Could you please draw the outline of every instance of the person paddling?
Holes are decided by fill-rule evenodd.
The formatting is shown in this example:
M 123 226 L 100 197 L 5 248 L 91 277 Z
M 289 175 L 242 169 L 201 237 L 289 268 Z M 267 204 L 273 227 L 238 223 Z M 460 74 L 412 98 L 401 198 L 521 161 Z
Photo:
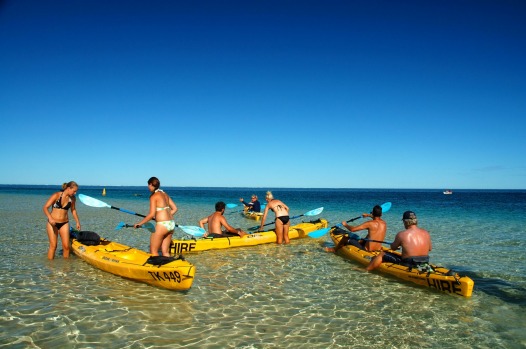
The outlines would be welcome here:
M 349 244 L 368 251 L 376 251 L 381 250 L 381 242 L 378 242 L 384 240 L 386 233 L 387 225 L 385 221 L 381 218 L 382 214 L 382 207 L 378 205 L 374 206 L 371 214 L 364 213 L 361 217 L 372 217 L 372 219 L 357 226 L 350 226 L 344 220 L 341 224 L 351 232 L 355 232 L 367 229 L 368 233 L 364 239 L 357 240 L 347 235 L 343 236 L 339 243 L 334 249 L 335 252 L 342 247 Z M 376 241 L 369 241 L 374 240 Z
M 251 198 L 251 202 L 245 202 L 243 198 L 240 198 L 240 202 L 244 205 L 245 209 L 248 209 L 249 212 L 260 212 L 261 208 L 261 206 L 259 201 L 257 195 L 253 194 Z

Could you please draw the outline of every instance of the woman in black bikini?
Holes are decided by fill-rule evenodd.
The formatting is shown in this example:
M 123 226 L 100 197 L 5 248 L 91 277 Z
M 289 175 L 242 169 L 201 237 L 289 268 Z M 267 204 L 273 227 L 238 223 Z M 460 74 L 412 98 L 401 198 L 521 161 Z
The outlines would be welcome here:
M 58 237 L 59 233 L 62 242 L 63 254 L 63 258 L 68 258 L 70 253 L 69 234 L 69 220 L 68 211 L 70 208 L 76 223 L 77 230 L 81 229 L 80 222 L 77 213 L 75 204 L 76 200 L 75 195 L 78 189 L 78 185 L 73 181 L 62 184 L 62 190 L 51 195 L 43 207 L 43 211 L 47 218 L 46 228 L 50 244 L 48 252 L 48 259 L 54 259 L 58 241 Z
M 266 196 L 267 205 L 264 212 L 259 230 L 260 231 L 263 229 L 264 223 L 266 219 L 269 208 L 275 213 L 275 231 L 277 239 L 277 244 L 281 244 L 283 241 L 286 245 L 290 243 L 289 236 L 288 234 L 290 225 L 289 210 L 288 206 L 281 201 L 273 198 L 273 194 L 268 190 Z

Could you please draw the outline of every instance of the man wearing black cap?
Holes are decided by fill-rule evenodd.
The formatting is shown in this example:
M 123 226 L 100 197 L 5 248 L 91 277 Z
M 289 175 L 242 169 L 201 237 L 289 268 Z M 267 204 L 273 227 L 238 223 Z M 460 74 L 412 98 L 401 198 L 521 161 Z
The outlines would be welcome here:
M 367 268 L 368 271 L 375 269 L 383 262 L 388 262 L 400 264 L 407 266 L 417 266 L 422 263 L 427 263 L 429 260 L 428 252 L 432 250 L 432 244 L 430 235 L 426 230 L 422 229 L 417 226 L 418 221 L 415 213 L 411 211 L 404 212 L 402 220 L 406 229 L 406 230 L 400 232 L 396 235 L 395 239 L 391 245 L 391 250 L 396 250 L 402 246 L 402 253 L 401 258 L 393 254 L 383 252 L 373 258 Z

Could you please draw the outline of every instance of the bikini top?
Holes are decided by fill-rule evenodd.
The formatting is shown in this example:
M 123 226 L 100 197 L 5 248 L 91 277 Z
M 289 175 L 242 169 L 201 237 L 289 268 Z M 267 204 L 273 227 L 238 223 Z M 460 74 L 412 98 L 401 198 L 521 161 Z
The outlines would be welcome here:
M 156 211 L 160 211 L 168 209 L 170 209 L 170 207 L 168 206 L 164 207 L 158 207 L 157 206 Z M 159 192 L 164 193 L 164 191 L 160 189 L 157 189 L 153 192 Z
M 53 208 L 67 210 L 71 207 L 71 198 L 68 198 L 68 203 L 64 206 L 62 206 L 62 200 L 63 192 L 62 192 L 58 200 L 53 204 Z

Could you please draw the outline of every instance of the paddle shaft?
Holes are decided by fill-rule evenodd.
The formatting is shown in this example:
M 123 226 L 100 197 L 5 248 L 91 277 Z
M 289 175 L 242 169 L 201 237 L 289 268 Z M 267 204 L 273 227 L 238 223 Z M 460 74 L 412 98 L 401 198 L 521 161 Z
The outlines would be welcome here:
M 117 210 L 130 214 L 134 215 L 145 218 L 146 216 L 132 211 L 120 208 L 113 206 L 110 205 L 110 208 L 113 209 Z
M 122 227 L 129 228 L 133 228 L 136 226 L 132 224 L 126 224 Z M 140 228 L 146 228 L 142 225 L 140 226 L 138 227 Z
M 361 218 L 362 218 L 362 215 L 359 216 L 348 220 L 347 219 L 346 223 L 352 222 Z M 331 229 L 338 227 L 341 224 L 337 224 L 337 225 L 331 227 Z
M 361 218 L 362 218 L 362 215 L 361 214 L 360 216 L 350 219 L 346 221 L 347 223 L 352 222 Z
M 333 226 L 330 228 L 320 229 L 320 230 L 309 233 L 308 236 L 314 238 L 318 238 L 324 235 L 331 230 L 339 226 L 340 224 Z M 381 205 L 384 212 L 387 212 L 391 207 L 391 202 L 387 202 L 382 205 Z M 350 219 L 345 222 L 350 222 L 354 221 L 363 217 L 363 215 Z M 349 232 L 346 233 L 351 238 L 351 234 L 355 236 L 359 239 L 359 236 L 353 233 Z M 388 242 L 378 241 L 374 240 L 368 240 L 371 241 L 384 243 L 391 244 Z
M 370 239 L 359 239 L 361 240 L 375 242 L 386 244 L 391 245 L 392 243 L 393 242 L 382 241 Z
M 384 213 L 390 210 L 391 206 L 391 202 L 387 202 L 381 205 L 383 213 Z M 348 223 L 354 221 L 363 217 L 363 215 L 361 215 L 359 216 L 346 221 L 346 223 Z M 331 228 L 335 228 L 339 225 L 336 225 Z
M 94 198 L 81 194 L 79 194 L 80 201 L 89 206 L 96 207 L 107 207 L 113 209 L 130 214 L 145 218 L 147 216 L 134 212 L 130 210 L 124 209 L 110 205 L 104 202 Z M 195 229 L 204 231 L 204 229 L 197 227 L 181 226 L 176 224 L 175 226 L 182 229 L 186 232 L 190 230 L 195 230 Z M 156 220 L 153 217 L 152 220 Z
M 290 220 L 304 216 L 305 216 L 305 214 L 301 214 L 301 215 L 294 216 L 289 218 L 289 220 Z M 260 228 L 260 226 L 255 226 L 248 229 L 252 231 L 255 230 L 256 230 Z M 270 222 L 263 225 L 263 226 L 272 225 L 270 224 L 275 224 L 275 221 L 271 222 Z

